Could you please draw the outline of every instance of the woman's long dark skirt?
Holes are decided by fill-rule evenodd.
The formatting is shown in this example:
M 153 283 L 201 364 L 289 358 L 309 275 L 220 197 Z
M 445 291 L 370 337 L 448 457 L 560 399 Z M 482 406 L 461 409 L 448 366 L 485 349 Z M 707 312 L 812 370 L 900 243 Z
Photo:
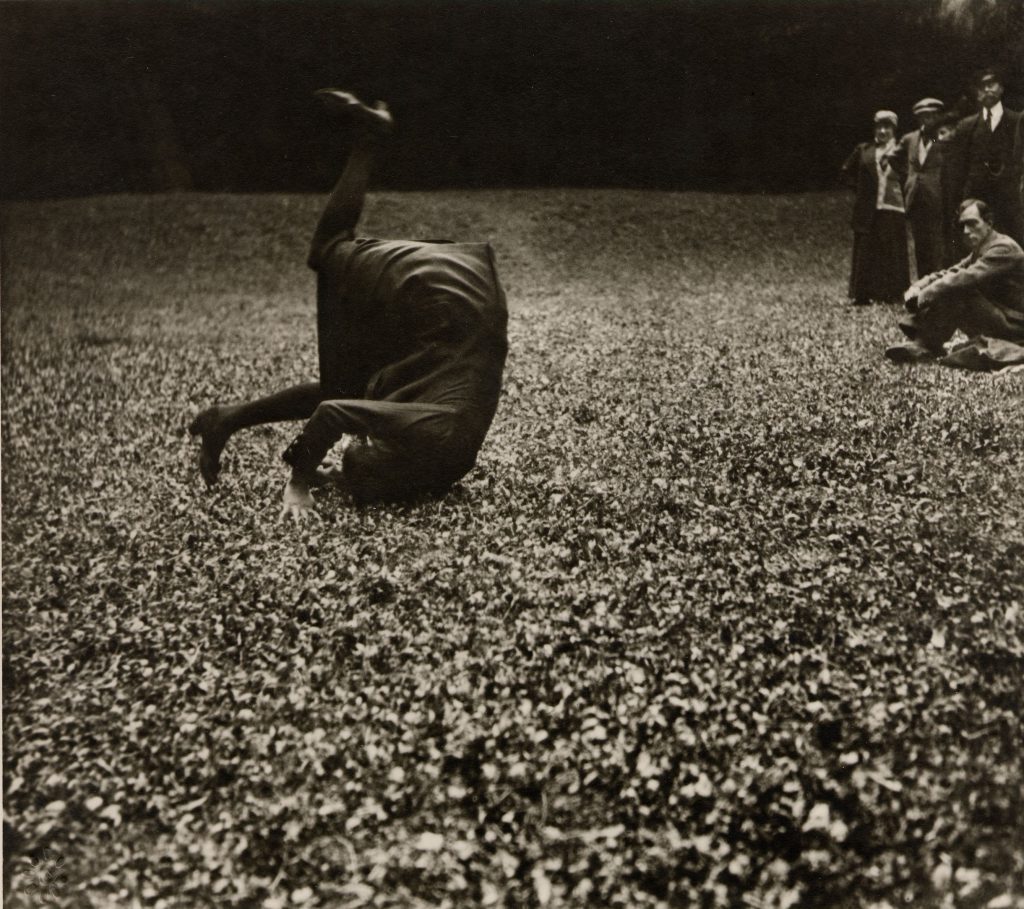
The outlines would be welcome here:
M 900 302 L 904 292 L 910 284 L 908 246 L 905 215 L 895 211 L 877 210 L 869 232 L 855 232 L 849 295 L 856 303 L 867 303 L 873 301 Z

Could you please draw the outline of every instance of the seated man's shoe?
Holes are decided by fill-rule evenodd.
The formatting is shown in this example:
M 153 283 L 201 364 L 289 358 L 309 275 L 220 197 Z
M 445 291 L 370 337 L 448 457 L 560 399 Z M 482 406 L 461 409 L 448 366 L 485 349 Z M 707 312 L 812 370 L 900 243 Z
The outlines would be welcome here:
M 373 107 L 367 106 L 351 93 L 335 88 L 326 88 L 315 91 L 313 95 L 324 102 L 326 107 L 333 112 L 352 117 L 377 132 L 385 134 L 390 132 L 393 124 L 393 119 L 385 103 L 381 101 L 376 101 Z
M 918 331 L 915 320 L 911 317 L 907 317 L 899 320 L 897 326 L 908 339 L 916 342 L 918 335 Z
M 910 342 L 890 347 L 885 351 L 886 358 L 893 362 L 906 364 L 933 361 L 943 355 L 944 351 L 934 351 L 917 341 Z

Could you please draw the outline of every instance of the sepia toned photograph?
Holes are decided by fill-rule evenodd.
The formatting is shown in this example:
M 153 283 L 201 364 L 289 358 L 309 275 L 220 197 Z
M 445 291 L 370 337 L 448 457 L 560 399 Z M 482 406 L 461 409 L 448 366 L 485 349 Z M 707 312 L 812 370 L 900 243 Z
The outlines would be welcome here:
M 112 909 L 430 907 L 685 909 L 1024 909 L 1024 0 L 0 0 L 0 409 L 4 906 Z

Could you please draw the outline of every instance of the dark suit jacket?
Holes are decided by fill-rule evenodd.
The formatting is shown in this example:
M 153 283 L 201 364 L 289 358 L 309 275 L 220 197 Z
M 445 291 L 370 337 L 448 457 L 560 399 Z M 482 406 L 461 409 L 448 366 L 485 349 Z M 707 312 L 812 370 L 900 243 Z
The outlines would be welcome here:
M 856 194 L 852 219 L 852 227 L 855 232 L 864 233 L 869 232 L 875 219 L 878 187 L 878 178 L 875 155 L 875 145 L 869 141 L 858 145 L 841 167 L 841 178 L 844 184 L 855 190 Z
M 903 183 L 905 204 L 909 214 L 917 206 L 939 213 L 943 210 L 942 175 L 944 154 L 945 150 L 943 144 L 933 140 L 923 164 L 919 158 L 919 150 L 921 143 L 921 130 L 915 130 L 902 136 L 891 159 L 899 174 Z
M 1014 239 L 994 231 L 981 248 L 951 267 L 921 278 L 911 289 L 918 288 L 917 298 L 920 304 L 930 303 L 972 292 L 979 293 L 1001 309 L 1024 315 L 1024 252 Z
M 322 403 L 284 455 L 286 462 L 302 472 L 312 471 L 344 433 L 371 438 L 373 445 L 360 448 L 355 472 L 348 470 L 352 459 L 346 454 L 347 486 L 359 500 L 400 497 L 414 490 L 449 486 L 471 469 L 497 409 L 507 348 L 507 304 L 489 243 L 430 243 L 341 236 L 318 255 L 317 309 L 321 389 L 331 398 Z
M 1021 200 L 1022 209 L 1024 209 L 1024 111 L 1018 119 L 1015 142 L 1015 148 L 1018 161 L 1019 173 L 1018 188 Z
M 958 204 L 964 197 L 964 191 L 967 184 L 972 158 L 972 140 L 979 125 L 980 113 L 976 113 L 960 120 L 946 155 L 946 165 L 949 169 L 949 181 L 954 200 Z M 1013 136 L 1011 158 L 1007 163 L 1006 169 L 998 179 L 1000 185 L 1020 191 L 1022 176 L 1024 169 L 1024 115 L 1020 112 L 1003 107 L 1003 118 L 1000 122 L 999 129 L 1007 129 Z

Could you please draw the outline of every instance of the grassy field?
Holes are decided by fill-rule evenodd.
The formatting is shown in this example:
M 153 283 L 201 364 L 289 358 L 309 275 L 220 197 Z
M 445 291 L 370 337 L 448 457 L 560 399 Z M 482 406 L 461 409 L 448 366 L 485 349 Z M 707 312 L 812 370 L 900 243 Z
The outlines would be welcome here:
M 612 191 L 375 194 L 366 211 L 366 235 L 492 239 L 509 296 L 511 349 L 502 404 L 475 471 L 444 500 L 353 510 L 334 491 L 319 496 L 317 521 L 300 526 L 278 520 L 282 451 L 297 427 L 257 429 L 232 440 L 218 489 L 203 490 L 185 427 L 197 408 L 316 377 L 313 278 L 302 263 L 321 199 L 304 196 L 115 197 L 7 206 L 3 235 L 3 417 L 4 769 L 11 906 L 709 906 L 1024 907 L 1024 802 L 1021 771 L 1024 674 L 1024 373 L 983 375 L 889 365 L 880 354 L 897 337 L 895 309 L 844 307 L 849 238 L 845 195 L 754 197 Z

